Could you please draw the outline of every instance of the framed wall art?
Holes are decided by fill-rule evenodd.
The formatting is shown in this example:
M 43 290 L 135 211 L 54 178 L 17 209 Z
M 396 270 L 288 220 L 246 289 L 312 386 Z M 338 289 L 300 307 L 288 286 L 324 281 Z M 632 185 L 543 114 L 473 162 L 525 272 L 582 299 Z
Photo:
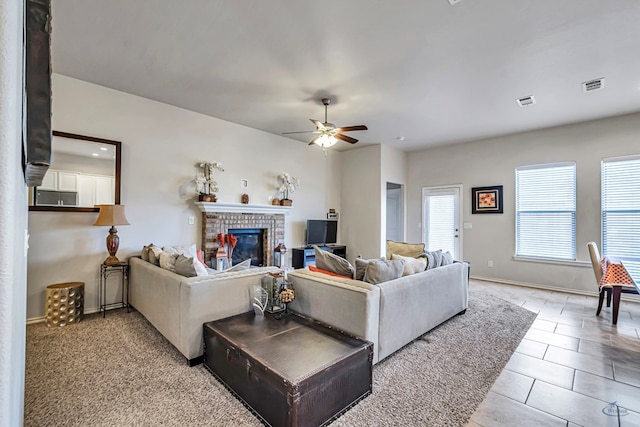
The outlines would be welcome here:
M 472 188 L 472 214 L 491 213 L 503 214 L 503 186 L 499 186 L 481 187 Z

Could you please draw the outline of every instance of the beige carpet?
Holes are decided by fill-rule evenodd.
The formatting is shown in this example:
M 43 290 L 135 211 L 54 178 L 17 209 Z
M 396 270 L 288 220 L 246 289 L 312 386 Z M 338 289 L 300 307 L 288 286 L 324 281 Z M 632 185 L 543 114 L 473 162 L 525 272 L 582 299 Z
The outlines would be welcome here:
M 42 323 L 28 326 L 24 426 L 260 426 L 260 422 L 201 366 L 189 368 L 184 358 L 138 313 L 119 310 L 108 313 L 105 319 L 97 315 L 88 315 L 80 324 L 58 328 L 48 328 Z M 463 426 L 486 394 L 535 318 L 535 314 L 509 303 L 475 291 L 472 286 L 469 307 L 465 315 L 455 317 L 374 367 L 373 393 L 331 424 L 337 426 Z

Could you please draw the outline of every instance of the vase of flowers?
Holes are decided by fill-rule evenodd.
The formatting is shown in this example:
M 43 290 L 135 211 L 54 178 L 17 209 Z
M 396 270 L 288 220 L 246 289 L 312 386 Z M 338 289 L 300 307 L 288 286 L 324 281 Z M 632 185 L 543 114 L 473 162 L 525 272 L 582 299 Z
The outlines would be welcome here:
M 291 206 L 293 201 L 289 198 L 289 194 L 295 192 L 296 188 L 300 185 L 299 179 L 290 175 L 290 174 L 286 172 L 278 176 L 280 184 L 278 191 L 282 193 L 283 197 L 280 201 L 280 205 L 285 206 Z
M 199 195 L 199 201 L 208 202 L 216 202 L 217 200 L 215 193 L 219 191 L 218 184 L 213 177 L 214 171 L 224 171 L 224 170 L 220 162 L 203 162 L 198 165 L 201 169 L 201 174 L 198 174 L 194 182 Z

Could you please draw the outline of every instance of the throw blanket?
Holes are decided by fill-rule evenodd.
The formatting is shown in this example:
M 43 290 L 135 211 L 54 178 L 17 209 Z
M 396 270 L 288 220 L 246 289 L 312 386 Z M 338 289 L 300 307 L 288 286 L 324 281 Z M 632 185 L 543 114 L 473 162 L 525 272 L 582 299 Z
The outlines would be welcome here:
M 604 257 L 600 262 L 603 273 L 599 286 L 600 287 L 613 284 L 618 284 L 634 286 L 634 283 L 623 264 L 619 261 L 613 258 L 608 257 Z

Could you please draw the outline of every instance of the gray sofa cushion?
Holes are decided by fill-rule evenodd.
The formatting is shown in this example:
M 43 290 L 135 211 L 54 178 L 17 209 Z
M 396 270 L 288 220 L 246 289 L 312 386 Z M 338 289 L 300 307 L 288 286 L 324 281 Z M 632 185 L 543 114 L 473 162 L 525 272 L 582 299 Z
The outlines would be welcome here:
M 149 243 L 151 244 L 144 246 L 141 252 L 141 258 L 146 261 L 148 262 L 150 261 L 149 258 L 150 247 L 153 246 L 153 243 Z
M 186 277 L 202 276 L 206 276 L 209 274 L 207 270 L 200 262 L 197 258 L 191 257 L 187 257 L 183 255 L 177 255 L 174 266 L 176 273 Z
M 381 283 L 402 277 L 404 262 L 403 260 L 389 260 L 385 261 L 372 261 L 367 266 L 364 277 L 364 281 L 373 284 Z
M 384 261 L 386 257 L 381 257 L 379 258 L 371 259 L 355 258 L 355 280 L 364 281 L 364 277 L 366 269 L 369 263 L 373 261 Z
M 443 266 L 448 265 L 453 263 L 453 256 L 449 251 L 442 253 L 442 261 L 441 265 Z
M 355 274 L 355 269 L 347 260 L 322 249 L 317 246 L 314 246 L 315 252 L 315 263 L 318 268 L 332 272 L 336 274 L 348 277 L 353 278 Z
M 427 259 L 424 257 L 415 258 L 413 257 L 407 257 L 395 254 L 392 254 L 392 260 L 400 260 L 404 261 L 403 274 L 401 275 L 405 276 L 418 273 L 426 270 L 427 266 Z
M 148 247 L 149 249 L 149 259 L 148 261 L 153 264 L 158 266 L 160 265 L 159 260 L 160 254 L 163 252 L 161 248 L 156 246 L 152 244 Z

